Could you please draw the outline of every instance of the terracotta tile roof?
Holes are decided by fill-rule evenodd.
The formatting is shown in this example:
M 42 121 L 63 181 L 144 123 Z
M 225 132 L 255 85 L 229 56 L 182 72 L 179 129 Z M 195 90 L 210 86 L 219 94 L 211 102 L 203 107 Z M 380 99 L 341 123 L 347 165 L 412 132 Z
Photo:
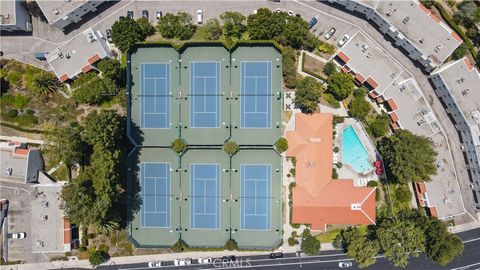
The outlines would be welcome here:
M 72 239 L 71 238 L 71 226 L 69 221 L 67 217 L 66 219 L 64 216 L 63 221 L 63 240 L 64 244 L 70 244 Z
M 431 12 L 430 16 L 436 23 L 440 23 L 442 21 L 432 13 Z
M 463 42 L 462 38 L 454 31 L 453 31 L 450 33 L 452 37 L 460 43 Z
M 28 155 L 29 151 L 29 149 L 24 149 L 16 148 L 14 152 L 15 155 L 21 155 L 25 156 Z
M 68 80 L 69 80 L 69 78 L 67 74 L 65 74 L 59 77 L 60 82 L 61 81 L 64 82 Z
M 298 113 L 295 116 L 295 131 L 286 131 L 286 137 L 289 143 L 289 148 L 285 154 L 289 157 L 296 157 L 296 186 L 292 192 L 293 208 L 292 223 L 312 224 L 312 229 L 321 230 L 325 229 L 326 224 L 344 224 L 348 225 L 359 224 L 375 224 L 375 195 L 371 196 L 375 189 L 370 187 L 355 187 L 352 180 L 332 180 L 333 154 L 333 141 L 332 137 L 333 129 L 333 114 L 315 114 L 309 115 Z
M 429 207 L 428 211 L 429 209 L 430 216 L 434 217 L 438 217 L 438 215 L 436 207 Z
M 474 67 L 466 56 L 465 58 L 464 56 L 463 60 L 465 64 L 467 67 L 468 71 L 472 71 Z
M 398 115 L 394 112 L 392 113 L 390 113 L 390 118 L 391 118 L 393 122 L 398 122 L 399 120 L 399 119 Z
M 391 128 L 395 130 L 399 129 L 399 127 L 397 123 L 395 122 L 390 122 L 390 124 Z
M 97 54 L 93 56 L 88 59 L 88 62 L 90 65 L 93 64 L 102 59 L 98 54 Z
M 431 13 L 431 11 L 423 5 L 424 4 L 419 3 L 419 6 L 427 15 Z
M 369 77 L 368 78 L 366 81 L 366 83 L 370 85 L 373 89 L 376 89 L 379 85 L 373 78 Z
M 356 80 L 361 84 L 365 82 L 365 78 L 359 73 L 357 73 L 354 78 Z
M 388 105 L 392 111 L 396 111 L 398 108 L 398 107 L 395 102 L 393 98 L 391 98 L 386 101 Z
M 421 183 L 416 183 L 417 186 L 420 193 L 426 193 L 427 189 L 426 191 L 426 186 L 424 182 L 419 182 Z
M 85 66 L 81 69 L 83 73 L 86 73 L 92 70 L 94 68 L 90 65 L 87 65 Z
M 348 63 L 350 60 L 350 59 L 344 52 L 340 51 L 337 55 L 339 59 L 340 58 L 344 63 Z

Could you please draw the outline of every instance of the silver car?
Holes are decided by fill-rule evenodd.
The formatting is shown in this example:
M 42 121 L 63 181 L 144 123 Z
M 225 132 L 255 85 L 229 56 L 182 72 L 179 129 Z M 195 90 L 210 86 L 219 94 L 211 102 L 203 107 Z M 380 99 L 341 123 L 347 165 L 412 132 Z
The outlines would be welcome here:
M 327 33 L 326 32 L 325 39 L 329 40 L 327 39 L 329 39 L 333 36 L 336 31 L 336 29 L 332 27 Z

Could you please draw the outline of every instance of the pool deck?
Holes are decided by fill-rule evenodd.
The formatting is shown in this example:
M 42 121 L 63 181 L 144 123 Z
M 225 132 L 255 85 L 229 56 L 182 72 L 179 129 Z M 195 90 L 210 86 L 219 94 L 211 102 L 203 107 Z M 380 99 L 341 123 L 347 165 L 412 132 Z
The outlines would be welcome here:
M 336 133 L 334 140 L 334 145 L 339 147 L 340 151 L 337 153 L 333 153 L 334 157 L 334 163 L 338 162 L 342 162 L 343 166 L 339 170 L 337 167 L 337 172 L 339 176 L 339 179 L 354 179 L 354 186 L 365 186 L 371 180 L 378 180 L 378 176 L 376 174 L 372 164 L 372 171 L 365 174 L 357 172 L 352 166 L 344 162 L 342 158 L 342 138 L 344 129 L 351 125 L 365 148 L 368 154 L 368 160 L 371 165 L 376 159 L 376 149 L 372 142 L 359 122 L 354 119 L 350 118 L 345 118 L 345 121 L 336 125 L 335 129 Z

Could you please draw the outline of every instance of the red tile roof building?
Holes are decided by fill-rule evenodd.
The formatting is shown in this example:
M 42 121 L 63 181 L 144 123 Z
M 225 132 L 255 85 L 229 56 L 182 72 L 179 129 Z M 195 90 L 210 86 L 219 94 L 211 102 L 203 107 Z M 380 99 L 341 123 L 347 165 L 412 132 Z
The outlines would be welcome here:
M 332 179 L 333 157 L 333 114 L 314 114 L 310 115 L 298 113 L 295 116 L 295 130 L 286 132 L 286 137 L 289 143 L 289 148 L 286 153 L 287 157 L 296 157 L 296 185 L 292 191 L 293 210 L 292 215 L 292 223 L 305 224 L 311 224 L 313 230 L 326 230 L 327 224 L 351 225 L 362 224 L 375 224 L 376 205 L 375 200 L 375 187 L 355 187 L 352 179 L 344 179 L 340 180 Z

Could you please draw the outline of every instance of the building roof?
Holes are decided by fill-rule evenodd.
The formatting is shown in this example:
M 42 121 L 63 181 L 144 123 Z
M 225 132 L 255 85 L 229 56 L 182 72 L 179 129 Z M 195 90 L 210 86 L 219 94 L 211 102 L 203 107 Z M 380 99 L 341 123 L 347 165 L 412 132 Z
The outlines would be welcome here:
M 289 143 L 289 148 L 286 153 L 287 157 L 296 157 L 296 186 L 293 190 L 293 208 L 292 223 L 312 224 L 312 229 L 319 230 L 325 230 L 327 224 L 375 224 L 375 196 L 372 196 L 376 188 L 368 187 L 355 187 L 352 180 L 332 180 L 333 154 L 333 123 L 333 114 L 314 114 L 310 115 L 298 113 L 295 116 L 295 130 L 286 132 L 286 137 Z
M 341 51 L 337 53 L 338 58 L 342 58 L 346 57 L 349 59 L 348 66 L 355 74 L 361 74 L 361 77 L 365 79 L 362 82 L 368 83 L 372 89 L 378 89 L 379 93 L 382 93 L 385 88 L 397 77 L 403 72 L 402 68 L 391 60 L 375 43 L 363 35 L 362 33 L 358 32 L 342 47 Z
M 476 69 L 473 66 L 467 58 L 463 58 L 452 63 L 432 74 L 433 75 L 439 75 L 450 93 L 465 117 L 467 122 L 470 127 L 480 126 L 480 72 Z
M 3 0 L 1 1 L 0 10 L 0 25 L 12 25 L 16 24 L 16 14 L 15 10 L 16 6 L 15 0 Z
M 73 0 L 63 1 L 41 0 L 35 0 L 45 16 L 48 22 L 51 24 L 67 15 L 76 9 L 84 4 L 90 0 Z
M 376 7 L 377 12 L 381 15 L 388 21 L 401 33 L 417 48 L 425 55 L 433 60 L 438 64 L 443 63 L 462 41 L 448 25 L 434 15 L 418 1 L 412 0 L 408 1 L 378 1 Z
M 1 158 L 0 167 L 0 172 L 2 177 L 17 178 L 22 180 L 26 178 L 28 162 L 28 156 L 29 150 L 26 145 L 16 142 L 0 142 L 0 160 Z
M 49 53 L 47 57 L 47 60 L 57 76 L 62 82 L 73 78 L 83 71 L 87 72 L 93 68 L 87 67 L 102 59 L 109 56 L 110 54 L 107 44 L 92 28 L 88 28 L 88 29 Z

